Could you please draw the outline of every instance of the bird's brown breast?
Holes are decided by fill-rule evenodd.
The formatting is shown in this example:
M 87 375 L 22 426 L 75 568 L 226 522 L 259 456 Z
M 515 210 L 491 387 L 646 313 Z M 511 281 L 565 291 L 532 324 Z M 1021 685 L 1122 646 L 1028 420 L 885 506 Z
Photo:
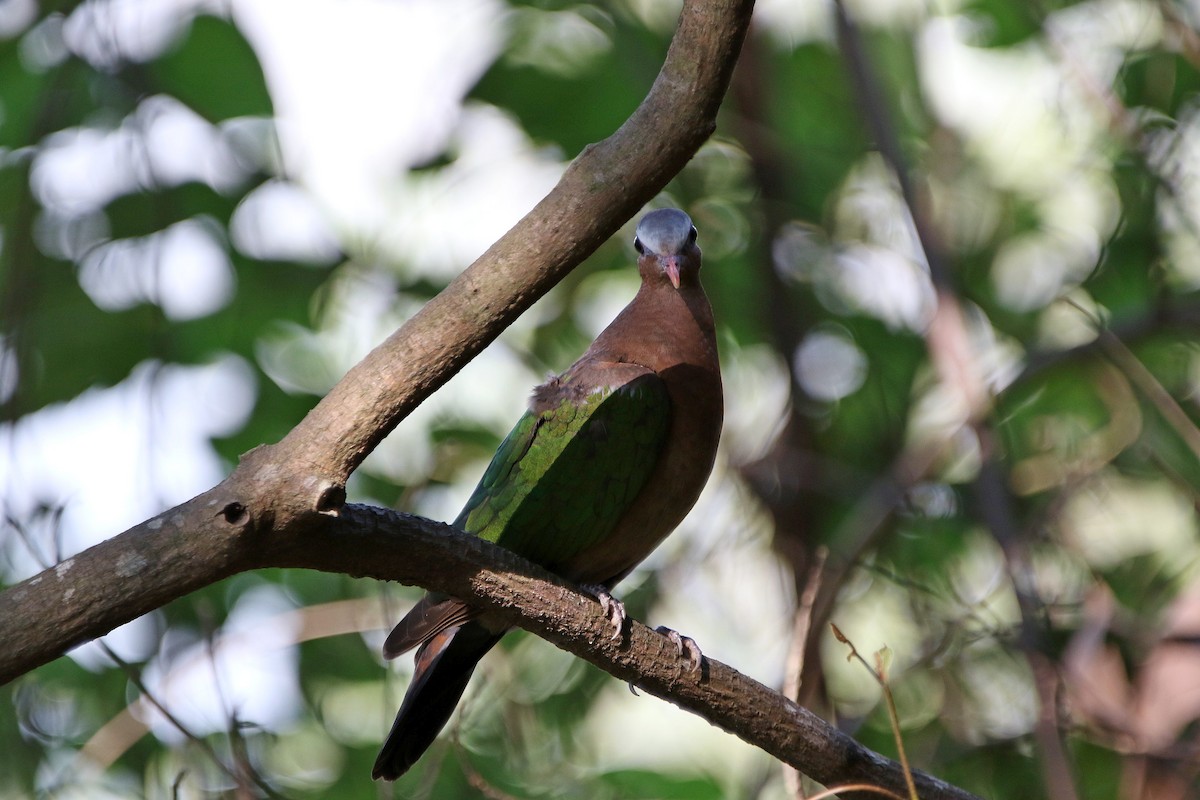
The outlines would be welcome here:
M 722 388 L 711 308 L 699 285 L 677 291 L 670 287 L 644 287 L 639 296 L 600 337 L 575 367 L 597 380 L 608 370 L 620 371 L 619 365 L 637 364 L 653 371 L 665 382 L 671 402 L 671 418 L 665 445 L 648 480 L 610 535 L 555 569 L 565 577 L 585 583 L 614 585 L 653 550 L 686 516 L 706 483 L 715 460 L 723 416 Z

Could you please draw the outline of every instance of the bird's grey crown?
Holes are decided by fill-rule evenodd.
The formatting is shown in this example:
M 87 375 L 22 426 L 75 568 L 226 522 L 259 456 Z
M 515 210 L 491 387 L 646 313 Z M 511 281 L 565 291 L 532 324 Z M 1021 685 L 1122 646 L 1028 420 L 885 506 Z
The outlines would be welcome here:
M 642 218 L 637 227 L 635 237 L 635 246 L 640 254 L 651 253 L 661 256 L 680 254 L 687 245 L 695 241 L 695 228 L 689 216 L 679 209 L 668 208 L 650 212 Z

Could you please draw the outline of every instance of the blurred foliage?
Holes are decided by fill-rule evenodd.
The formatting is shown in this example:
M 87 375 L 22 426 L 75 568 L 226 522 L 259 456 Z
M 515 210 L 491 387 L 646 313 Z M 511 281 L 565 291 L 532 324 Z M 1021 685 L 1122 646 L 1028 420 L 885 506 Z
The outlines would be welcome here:
M 1197 797 L 1200 447 L 1200 130 L 1200 45 L 1195 8 L 1173 0 L 849 2 L 885 97 L 881 109 L 855 95 L 825 6 L 763 5 L 714 136 L 660 199 L 691 212 L 705 248 L 705 280 L 721 326 L 730 418 L 715 486 L 683 530 L 622 591 L 631 614 L 681 625 L 714 657 L 781 685 L 791 613 L 822 547 L 830 551 L 820 592 L 862 653 L 886 645 L 909 756 L 920 767 L 991 799 L 1045 796 L 1048 772 L 1071 777 L 1081 798 Z M 158 46 L 119 36 L 118 2 L 10 4 L 0 52 L 0 424 L 8 459 L 41 418 L 127 384 L 149 365 L 148 404 L 173 403 L 201 418 L 245 392 L 247 409 L 204 433 L 225 469 L 254 444 L 278 440 L 355 359 L 445 284 L 448 276 L 406 261 L 377 240 L 340 230 L 336 248 L 288 253 L 262 246 L 248 210 L 268 189 L 306 190 L 304 174 L 290 175 L 273 124 L 272 89 L 235 19 L 181 12 Z M 629 695 L 605 675 L 519 632 L 488 658 L 449 732 L 394 790 L 369 783 L 370 766 L 403 686 L 378 660 L 380 630 L 417 592 L 327 575 L 270 571 L 207 588 L 139 622 L 119 668 L 92 647 L 5 686 L 0 713 L 0 797 L 242 796 L 216 762 L 246 764 L 261 784 L 286 797 L 532 797 L 649 798 L 785 797 L 783 772 L 766 757 L 696 733 L 671 707 Z M 355 497 L 450 518 L 505 431 L 507 395 L 570 363 L 631 290 L 629 243 L 615 239 L 572 275 L 487 354 L 496 393 L 451 388 L 402 426 L 355 478 Z M 501 109 L 546 164 L 569 158 L 622 123 L 652 82 L 670 39 L 672 16 L 649 2 L 511 2 L 503 48 L 464 102 Z M 891 119 L 965 309 L 973 365 L 994 394 L 994 408 L 974 430 L 930 361 L 926 336 L 935 301 L 909 213 L 863 122 L 885 112 Z M 803 700 L 880 752 L 895 754 L 878 688 L 821 629 L 805 649 Z M 11 585 L 54 557 L 74 492 L 30 489 L 16 464 L 6 474 L 0 578 Z M 271 711 L 213 694 L 207 708 L 170 684 L 226 668 L 257 681 L 251 696 L 283 698 Z M 168 365 L 208 369 L 223 363 L 239 370 L 208 407 L 166 392 Z M 1058 734 L 1067 742 L 1065 761 L 1049 754 L 1032 663 L 1049 663 Z M 452 142 L 410 167 L 413 177 L 445 176 L 466 158 Z M 178 715 L 194 741 L 139 705 L 135 675 Z M 174 485 L 150 457 L 148 491 L 164 508 Z M 981 490 L 981 465 L 991 457 L 1005 480 L 1001 499 Z M 1014 521 L 1015 543 L 993 530 L 997 502 Z M 1021 620 L 1015 585 L 1033 594 L 1033 616 Z M 102 772 L 77 762 L 84 744 Z

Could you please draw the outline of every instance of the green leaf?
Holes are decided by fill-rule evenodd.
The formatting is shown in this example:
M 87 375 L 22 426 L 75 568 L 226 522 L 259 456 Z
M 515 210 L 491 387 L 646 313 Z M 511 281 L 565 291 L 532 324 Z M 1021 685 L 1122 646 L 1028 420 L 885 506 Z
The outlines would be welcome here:
M 171 53 L 146 66 L 158 89 L 177 98 L 211 122 L 242 116 L 270 116 L 274 111 L 258 59 L 238 29 L 228 21 L 209 16 L 200 16 L 193 21 L 190 31 L 181 45 Z

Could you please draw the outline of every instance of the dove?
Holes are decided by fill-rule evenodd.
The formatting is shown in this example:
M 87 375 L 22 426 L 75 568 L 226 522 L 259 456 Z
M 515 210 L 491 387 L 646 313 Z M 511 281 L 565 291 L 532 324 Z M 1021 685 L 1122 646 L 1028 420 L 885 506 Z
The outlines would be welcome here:
M 534 389 L 528 409 L 502 443 L 453 526 L 467 533 L 487 539 L 590 589 L 608 609 L 614 601 L 607 593 L 681 523 L 706 484 L 715 460 L 723 416 L 722 387 L 712 309 L 700 282 L 701 256 L 695 227 L 686 212 L 665 208 L 647 213 L 637 225 L 634 243 L 641 283 L 635 297 L 571 367 Z M 375 779 L 394 780 L 405 773 L 431 745 L 459 702 L 478 662 L 504 635 L 509 627 L 460 599 L 430 592 L 395 627 L 383 645 L 384 658 L 394 658 L 416 647 L 414 676 L 372 772 Z M 620 629 L 624 612 L 617 602 L 615 625 Z

